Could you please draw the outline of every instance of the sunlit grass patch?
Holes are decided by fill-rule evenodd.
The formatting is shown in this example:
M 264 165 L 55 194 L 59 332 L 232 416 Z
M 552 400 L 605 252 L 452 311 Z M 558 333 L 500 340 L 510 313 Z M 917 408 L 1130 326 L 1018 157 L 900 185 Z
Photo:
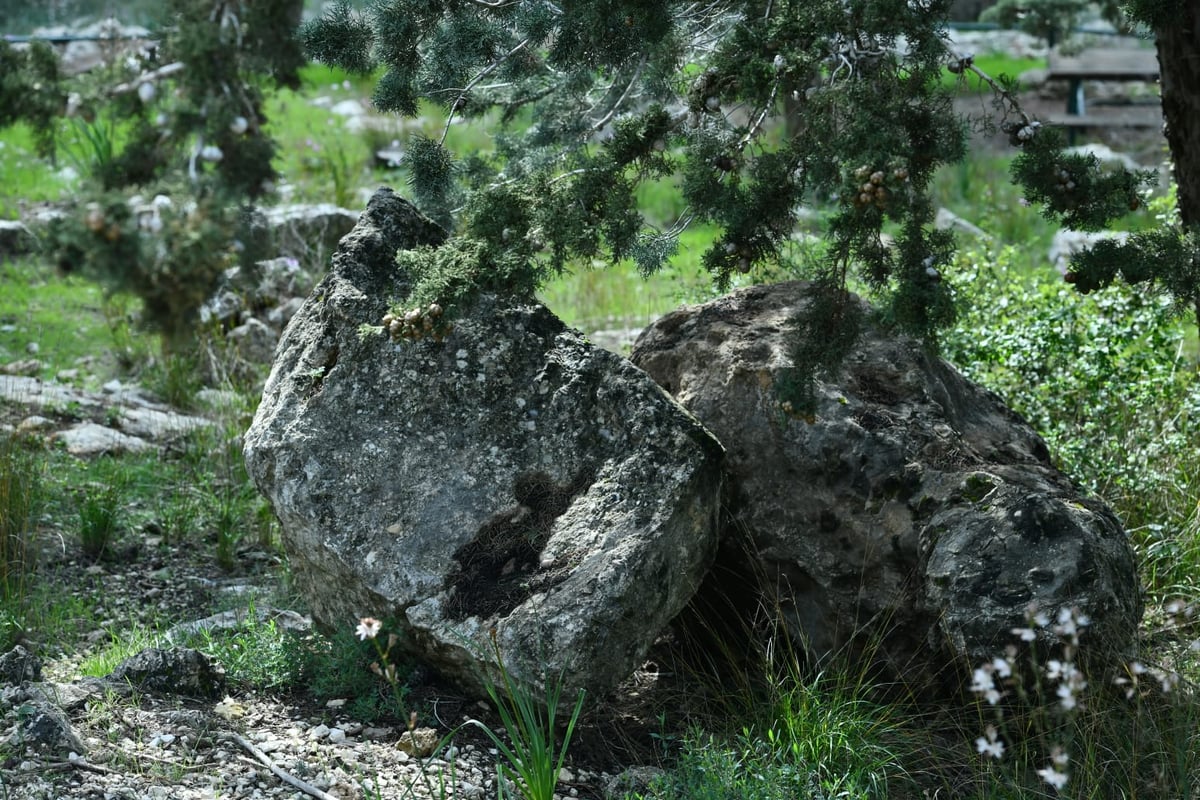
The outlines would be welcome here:
M 44 378 L 52 378 L 62 370 L 79 369 L 81 375 L 106 375 L 116 371 L 118 359 L 114 351 L 113 329 L 128 325 L 126 314 L 128 303 L 109 300 L 99 285 L 74 275 L 64 275 L 33 257 L 0 262 L 0 362 L 35 359 L 43 365 L 37 374 Z

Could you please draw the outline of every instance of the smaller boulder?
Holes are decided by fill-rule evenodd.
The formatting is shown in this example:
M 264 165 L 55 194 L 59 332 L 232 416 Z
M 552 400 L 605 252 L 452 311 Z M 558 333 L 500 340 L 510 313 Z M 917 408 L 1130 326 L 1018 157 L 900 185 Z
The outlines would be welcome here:
M 339 240 L 353 229 L 358 219 L 358 214 L 330 203 L 312 205 L 298 204 L 273 207 L 265 210 L 267 222 L 272 231 L 277 250 L 283 255 L 298 258 L 308 257 L 317 249 L 319 255 L 332 252 L 336 247 Z
M 73 728 L 63 711 L 54 705 L 40 700 L 31 700 L 19 716 L 18 726 L 11 742 L 49 757 L 57 759 L 66 759 L 72 753 L 83 755 L 86 751 L 83 743 Z
M 906 683 L 951 680 L 1003 652 L 1031 607 L 1051 615 L 1072 607 L 1092 618 L 1089 634 L 1101 656 L 1128 651 L 1136 634 L 1141 604 L 1132 550 L 1116 516 L 1098 500 L 1086 497 L 1052 465 L 1046 445 L 1030 426 L 998 399 L 910 340 L 870 323 L 838 372 L 817 382 L 814 414 L 796 414 L 779 400 L 777 385 L 788 370 L 792 323 L 798 311 L 818 299 L 811 284 L 794 282 L 748 288 L 703 305 L 679 309 L 646 329 L 630 356 L 715 434 L 727 450 L 728 523 L 710 590 L 755 609 L 776 608 L 798 644 L 819 663 L 833 653 L 868 655 Z
M 214 698 L 220 696 L 225 686 L 225 671 L 201 652 L 188 648 L 148 648 L 123 661 L 106 678 L 112 682 L 128 682 L 141 691 L 162 694 L 181 695 L 193 697 Z
M 269 326 L 255 318 L 251 318 L 242 324 L 230 330 L 226 335 L 226 339 L 234 347 L 239 358 L 251 364 L 271 364 L 278 341 L 278 335 Z
M 32 233 L 22 222 L 14 220 L 0 220 L 0 257 L 24 255 L 34 251 L 37 246 L 37 239 Z
M 0 656 L 0 683 L 15 685 L 27 682 L 41 681 L 41 660 L 21 645 L 16 645 L 12 650 Z
M 131 452 L 136 453 L 148 450 L 152 446 L 142 438 L 129 435 L 96 423 L 83 423 L 54 435 L 54 440 L 62 443 L 70 454 L 78 456 L 85 456 Z

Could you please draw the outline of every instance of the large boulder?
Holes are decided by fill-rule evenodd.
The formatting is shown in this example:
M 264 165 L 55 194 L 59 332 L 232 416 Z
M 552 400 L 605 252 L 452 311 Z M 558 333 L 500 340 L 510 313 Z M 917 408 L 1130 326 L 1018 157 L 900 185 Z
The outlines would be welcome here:
M 1051 463 L 1041 438 L 1001 401 L 910 341 L 870 326 L 836 378 L 819 383 L 814 416 L 787 413 L 774 387 L 786 367 L 790 319 L 814 297 L 811 285 L 795 282 L 749 288 L 700 306 L 683 308 L 662 318 L 643 333 L 630 356 L 716 435 L 727 450 L 730 521 L 718 572 L 736 576 L 732 594 L 745 593 L 744 581 L 757 581 L 756 605 L 779 609 L 793 635 L 816 658 L 870 644 L 870 652 L 907 679 L 933 679 L 941 666 L 960 669 L 1000 655 L 1032 607 L 1050 613 L 1073 606 L 1092 617 L 1091 640 L 1121 650 L 1131 643 L 1142 610 L 1133 559 L 1123 528 L 1108 508 L 1082 495 Z
M 285 330 L 259 409 L 244 442 L 248 470 L 278 514 L 297 589 L 308 600 L 315 622 L 326 627 L 353 625 L 359 617 L 395 618 L 401 634 L 398 646 L 472 690 L 497 677 L 491 658 L 494 646 L 512 677 L 536 685 L 561 674 L 567 689 L 605 690 L 630 674 L 669 620 L 688 603 L 715 555 L 722 451 L 711 435 L 645 375 L 623 359 L 589 344 L 542 307 L 526 300 L 484 296 L 461 314 L 444 340 L 392 341 L 377 333 L 361 334 L 360 325 L 379 322 L 390 301 L 407 297 L 410 279 L 396 265 L 397 250 L 441 243 L 445 234 L 390 190 L 380 190 L 334 256 L 332 268 Z

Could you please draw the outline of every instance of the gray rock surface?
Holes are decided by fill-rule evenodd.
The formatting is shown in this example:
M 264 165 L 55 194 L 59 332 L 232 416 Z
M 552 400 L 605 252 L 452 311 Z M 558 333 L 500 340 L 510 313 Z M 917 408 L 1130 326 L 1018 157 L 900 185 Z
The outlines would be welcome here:
M 220 665 L 213 662 L 205 654 L 191 648 L 172 648 L 168 649 L 152 647 L 143 650 L 119 663 L 105 680 L 118 683 L 127 682 L 139 691 L 207 698 L 219 697 L 225 686 L 225 675 Z
M 84 754 L 86 749 L 67 717 L 57 706 L 38 700 L 30 700 L 20 717 L 17 729 L 5 744 L 27 748 L 34 752 L 61 759 L 69 758 L 69 753 Z
M 657 321 L 637 341 L 631 357 L 705 424 L 727 448 L 730 518 L 720 563 L 740 578 L 758 580 L 758 602 L 780 609 L 794 635 L 816 658 L 881 636 L 875 655 L 906 679 L 931 677 L 943 666 L 955 671 L 1000 654 L 1032 605 L 1052 615 L 1063 607 L 1077 607 L 1092 617 L 1091 640 L 1120 651 L 1131 643 L 1142 610 L 1132 554 L 1121 524 L 1105 506 L 1084 496 L 1050 464 L 1046 446 L 1030 427 L 996 398 L 911 342 L 871 328 L 845 364 L 841 375 L 818 386 L 818 409 L 811 419 L 784 412 L 774 386 L 787 364 L 785 334 L 794 311 L 809 299 L 807 283 L 752 287 L 701 306 L 683 308 Z M 737 547 L 740 532 L 749 540 L 744 551 Z M 746 593 L 743 584 L 723 590 Z
M 715 552 L 721 448 L 702 427 L 629 362 L 590 345 L 537 304 L 485 296 L 459 316 L 444 341 L 393 342 L 380 335 L 359 336 L 360 325 L 379 322 L 390 300 L 408 295 L 407 277 L 395 267 L 396 250 L 441 242 L 445 234 L 388 189 L 380 190 L 334 257 L 332 269 L 287 328 L 244 449 L 250 474 L 275 508 L 298 591 L 306 598 L 319 625 L 346 626 L 365 616 L 397 619 L 401 648 L 477 692 L 495 644 L 512 676 L 535 684 L 562 673 L 568 688 L 608 689 L 627 676 L 667 623 L 691 598 Z
M 151 448 L 151 444 L 138 436 L 130 435 L 98 423 L 85 422 L 56 433 L 52 437 L 54 441 L 61 443 L 70 454 L 82 457 L 105 454 L 136 453 L 145 451 Z
M 226 338 L 233 346 L 237 357 L 251 364 L 271 364 L 278 341 L 278 333 L 265 323 L 253 317 L 227 332 Z
M 316 251 L 323 254 L 332 252 L 341 238 L 352 230 L 358 218 L 357 213 L 326 202 L 325 204 L 296 204 L 282 205 L 263 209 L 268 224 L 272 231 L 277 250 L 283 256 L 306 257 Z
M 192 431 L 212 425 L 206 418 L 181 413 L 155 400 L 138 387 L 111 381 L 98 392 L 32 377 L 0 375 L 0 400 L 50 412 L 72 407 L 84 415 L 105 420 L 105 425 L 95 421 L 84 421 L 56 431 L 56 423 L 41 415 L 34 414 L 25 418 L 18 427 L 24 433 L 45 432 L 48 437 L 63 444 L 71 453 L 82 456 L 123 452 L 140 452 Z
M 9 651 L 0 656 L 0 683 L 13 685 L 41 680 L 41 660 L 34 654 L 21 645 L 17 645 Z
M 21 222 L 17 220 L 0 220 L 0 258 L 8 256 L 23 255 L 31 252 L 37 248 L 37 239 L 29 229 Z

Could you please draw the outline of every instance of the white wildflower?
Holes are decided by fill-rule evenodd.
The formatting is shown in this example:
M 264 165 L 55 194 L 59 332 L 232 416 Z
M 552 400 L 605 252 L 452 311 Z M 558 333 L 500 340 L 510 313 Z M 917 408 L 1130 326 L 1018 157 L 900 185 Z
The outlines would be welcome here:
M 1066 683 L 1061 683 L 1055 692 L 1060 699 L 1059 701 L 1062 708 L 1067 711 L 1073 710 L 1078 704 L 1071 686 Z
M 200 157 L 205 160 L 216 162 L 221 160 L 223 157 L 223 151 L 218 147 L 214 145 L 205 145 L 200 152 Z
M 985 730 L 985 736 L 978 737 L 975 741 L 976 748 L 978 753 L 997 759 L 1002 758 L 1005 748 L 1005 744 L 997 739 L 998 733 L 995 727 L 989 724 Z
M 1046 782 L 1057 790 L 1061 790 L 1066 784 L 1069 777 L 1067 773 L 1058 771 L 1057 769 L 1050 767 L 1037 770 L 1037 774 Z
M 996 675 L 1003 679 L 1010 677 L 1012 673 L 1010 661 L 1002 657 L 996 657 L 991 663 Z
M 137 94 L 143 103 L 150 103 L 156 95 L 156 87 L 151 82 L 142 82 L 137 89 Z
M 983 666 L 973 671 L 973 680 L 969 690 L 976 693 L 982 693 L 995 688 L 994 682 L 991 672 Z
M 1181 679 L 1177 672 L 1173 672 L 1159 671 L 1156 676 L 1160 682 L 1161 690 L 1165 693 L 1169 693 L 1178 687 Z
M 969 689 L 977 694 L 981 694 L 990 705 L 995 705 L 1003 695 L 996 687 L 992 676 L 993 666 L 989 664 L 974 670 L 972 683 Z
M 1021 641 L 1028 642 L 1032 642 L 1036 640 L 1036 632 L 1031 628 L 1026 627 L 1024 628 L 1014 628 L 1010 631 L 1013 635 L 1018 637 Z
M 361 618 L 355 632 L 360 640 L 374 639 L 381 630 L 382 624 L 380 620 L 370 617 Z

